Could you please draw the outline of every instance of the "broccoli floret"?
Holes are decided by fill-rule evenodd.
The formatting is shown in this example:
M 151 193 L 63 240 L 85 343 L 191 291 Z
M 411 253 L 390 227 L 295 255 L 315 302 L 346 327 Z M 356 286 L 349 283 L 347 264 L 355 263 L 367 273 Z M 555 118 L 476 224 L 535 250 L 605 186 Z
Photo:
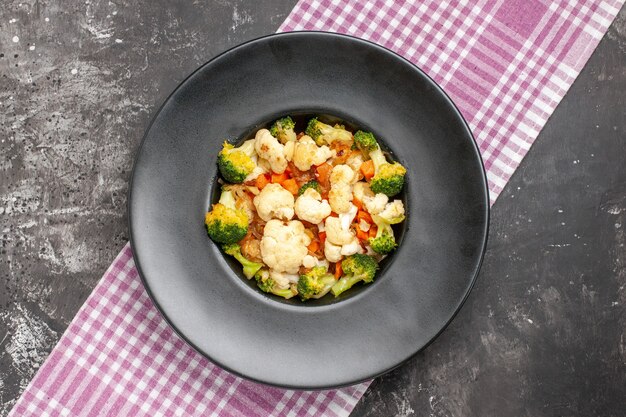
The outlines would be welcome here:
M 212 210 L 205 215 L 205 223 L 209 237 L 215 242 L 226 244 L 235 243 L 239 241 L 247 234 L 248 226 L 248 217 L 245 211 L 236 208 L 235 203 L 235 199 L 232 191 L 223 190 L 218 203 L 213 205 Z
M 336 297 L 349 289 L 358 282 L 371 283 L 374 279 L 378 266 L 377 262 L 373 256 L 361 254 L 355 254 L 349 256 L 342 261 L 341 266 L 344 274 L 337 283 L 332 286 L 331 291 L 335 297 Z
M 274 122 L 270 129 L 270 134 L 278 139 L 283 144 L 289 141 L 296 141 L 297 136 L 294 130 L 295 126 L 295 122 L 291 119 L 292 118 L 288 116 L 278 120 Z
M 306 273 L 301 275 L 298 280 L 297 289 L 301 299 L 304 301 L 311 298 L 320 298 L 327 294 L 336 282 L 336 281 L 333 275 L 328 273 L 326 266 L 316 266 Z
M 241 248 L 239 244 L 234 243 L 222 245 L 222 248 L 226 254 L 233 256 L 236 260 L 240 262 L 243 267 L 243 273 L 246 278 L 250 279 L 262 268 L 263 264 L 256 262 L 251 261 L 244 257 L 241 252 Z
M 258 286 L 263 292 L 270 293 L 282 297 L 286 299 L 292 298 L 295 294 L 290 288 L 282 289 L 277 287 L 273 279 L 269 276 L 269 272 L 266 270 L 260 270 L 254 275 Z
M 367 154 L 377 149 L 378 149 L 378 144 L 374 136 L 371 132 L 366 132 L 359 130 L 354 135 L 354 139 L 356 148 L 362 151 Z
M 232 183 L 242 183 L 245 179 L 255 168 L 256 164 L 252 158 L 255 152 L 254 145 L 254 139 L 245 142 L 239 147 L 236 148 L 231 144 L 224 142 L 223 148 L 218 155 L 218 167 L 220 172 L 226 181 Z
M 369 155 L 374 164 L 375 170 L 375 174 L 370 183 L 371 190 L 375 193 L 383 193 L 390 197 L 399 193 L 403 187 L 406 168 L 399 163 L 388 163 L 379 146 L 375 150 L 371 151 Z
M 353 138 L 350 132 L 340 127 L 334 127 L 321 122 L 316 118 L 312 118 L 309 122 L 305 132 L 309 136 L 320 146 L 327 144 L 330 144 L 335 141 L 352 142 Z
M 311 180 L 301 186 L 298 192 L 299 196 L 303 194 L 308 188 L 311 188 L 321 194 L 321 188 L 319 182 L 315 180 Z
M 402 212 L 385 210 L 381 213 L 376 215 L 372 215 L 372 219 L 377 227 L 377 232 L 375 236 L 369 239 L 369 243 L 371 247 L 376 253 L 384 255 L 389 253 L 397 247 L 393 230 L 391 225 L 400 223 L 405 220 L 404 209 Z

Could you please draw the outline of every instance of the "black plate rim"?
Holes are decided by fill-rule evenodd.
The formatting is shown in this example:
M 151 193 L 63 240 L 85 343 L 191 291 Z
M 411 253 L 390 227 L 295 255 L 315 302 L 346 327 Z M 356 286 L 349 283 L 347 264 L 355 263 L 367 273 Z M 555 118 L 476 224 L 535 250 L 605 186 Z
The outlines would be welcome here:
M 402 366 L 433 343 L 450 324 L 458 314 L 465 303 L 475 285 L 485 257 L 489 234 L 491 212 L 488 182 L 486 168 L 476 140 L 465 118 L 454 102 L 441 86 L 422 69 L 401 55 L 384 46 L 371 41 L 350 35 L 333 32 L 308 30 L 274 33 L 255 38 L 236 45 L 218 54 L 198 67 L 184 78 L 163 101 L 155 112 L 145 130 L 133 160 L 133 167 L 129 185 L 128 200 L 126 205 L 129 222 L 129 240 L 136 269 L 144 287 L 154 305 L 162 317 L 175 333 L 198 353 L 214 364 L 232 374 L 247 380 L 278 388 L 299 390 L 314 391 L 346 387 L 372 380 Z M 300 386 L 280 384 L 267 380 L 251 377 L 233 369 L 205 353 L 177 328 L 157 301 L 144 275 L 140 260 L 135 249 L 135 240 L 133 230 L 132 202 L 135 175 L 137 162 L 153 125 L 168 102 L 186 83 L 190 79 L 205 67 L 225 56 L 239 49 L 269 38 L 298 36 L 303 34 L 332 37 L 363 43 L 403 61 L 427 79 L 433 86 L 445 99 L 457 115 L 464 126 L 467 133 L 471 139 L 472 149 L 481 169 L 481 177 L 484 187 L 483 202 L 485 206 L 484 219 L 483 240 L 479 256 L 470 281 L 464 296 L 458 304 L 449 319 L 433 337 L 404 359 L 395 365 L 366 377 L 347 381 L 341 384 Z

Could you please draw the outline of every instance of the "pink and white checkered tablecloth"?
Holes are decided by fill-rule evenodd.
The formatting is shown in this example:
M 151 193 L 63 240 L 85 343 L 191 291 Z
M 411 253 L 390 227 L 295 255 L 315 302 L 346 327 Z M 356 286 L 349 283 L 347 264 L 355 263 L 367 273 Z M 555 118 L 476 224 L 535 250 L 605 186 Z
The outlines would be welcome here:
M 475 134 L 485 163 L 493 203 L 597 45 L 625 0 L 465 0 L 451 1 L 429 0 L 300 0 L 279 31 L 308 29 L 340 32 L 371 40 L 395 51 L 416 64 L 437 81 L 457 104 Z M 11 411 L 11 416 L 224 416 L 347 416 L 368 387 L 367 383 L 337 390 L 308 392 L 271 388 L 241 379 L 212 364 L 178 338 L 155 309 L 142 285 L 133 261 L 130 246 L 126 245 L 87 300 L 47 360 Z

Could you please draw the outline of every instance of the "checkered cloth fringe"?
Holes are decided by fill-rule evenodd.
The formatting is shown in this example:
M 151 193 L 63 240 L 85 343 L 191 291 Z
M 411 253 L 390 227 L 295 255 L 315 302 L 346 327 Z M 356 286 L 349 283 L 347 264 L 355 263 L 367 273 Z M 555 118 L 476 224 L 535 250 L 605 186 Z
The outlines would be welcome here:
M 451 1 L 429 0 L 301 0 L 279 30 L 284 31 L 308 29 L 340 32 L 371 40 L 397 52 L 419 66 L 442 86 L 457 104 L 475 134 L 486 165 L 492 202 L 496 199 L 543 126 L 582 68 L 622 5 L 624 0 L 541 1 L 537 0 L 467 0 Z M 10 416 L 134 416 L 347 416 L 368 387 L 366 383 L 337 390 L 306 392 L 272 388 L 241 379 L 212 364 L 179 338 L 157 312 L 141 283 L 133 261 L 130 246 L 126 245 L 78 313 L 63 336 L 11 412 Z

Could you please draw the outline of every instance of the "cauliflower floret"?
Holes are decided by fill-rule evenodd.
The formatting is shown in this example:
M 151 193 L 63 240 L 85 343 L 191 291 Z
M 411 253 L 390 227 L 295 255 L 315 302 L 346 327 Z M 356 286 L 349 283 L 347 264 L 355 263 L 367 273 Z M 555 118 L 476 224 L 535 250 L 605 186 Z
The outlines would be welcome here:
M 335 217 L 328 217 L 325 222 L 326 240 L 333 244 L 341 246 L 342 245 L 351 243 L 355 236 L 350 229 L 344 230 L 341 226 L 341 222 L 339 218 Z
M 306 268 L 312 268 L 316 266 L 318 262 L 317 263 L 317 258 L 311 255 L 307 255 L 303 258 L 302 265 Z
M 269 162 L 272 171 L 279 174 L 283 173 L 287 167 L 287 162 L 284 151 L 284 146 L 274 137 L 270 133 L 267 129 L 260 129 L 255 136 L 255 149 L 258 155 Z
M 378 214 L 384 210 L 388 202 L 388 196 L 382 193 L 378 193 L 373 197 L 365 197 L 363 202 L 368 212 L 373 215 Z
M 355 177 L 354 172 L 348 165 L 339 164 L 333 167 L 330 176 L 330 182 L 333 186 L 340 183 L 351 184 Z
M 322 222 L 325 218 L 329 216 L 331 212 L 331 208 L 328 201 L 322 199 L 320 194 L 315 190 L 311 188 L 307 188 L 303 194 L 296 199 L 295 204 L 295 212 L 299 219 L 315 224 Z
M 331 262 L 338 262 L 340 261 L 342 257 L 341 252 L 342 246 L 332 244 L 328 239 L 325 241 L 324 248 L 324 253 L 327 260 Z
M 324 244 L 324 253 L 327 261 L 334 262 L 339 262 L 343 256 L 347 256 L 352 255 L 356 253 L 363 253 L 364 251 L 356 237 L 352 236 L 351 240 L 346 244 L 342 245 L 338 245 L 334 244 L 327 239 Z
M 368 232 L 369 231 L 371 227 L 370 223 L 369 223 L 363 219 L 360 219 L 358 226 L 359 226 L 360 230 L 364 232 Z
M 325 259 L 318 259 L 317 257 L 310 255 L 306 255 L 303 260 L 303 266 L 306 268 L 312 268 L 318 266 L 322 266 L 328 268 L 329 264 L 329 262 Z
M 299 278 L 299 274 L 291 274 L 285 273 L 270 269 L 269 272 L 270 278 L 272 278 L 276 284 L 278 288 L 283 289 L 289 288 L 291 283 L 297 283 Z
M 284 154 L 287 161 L 291 161 L 292 160 L 295 148 L 295 141 L 289 141 L 285 143 L 284 148 Z
M 370 187 L 368 183 L 366 182 L 358 182 L 354 184 L 353 188 L 353 192 L 354 198 L 355 198 L 362 202 L 365 201 L 366 197 L 374 197 L 375 194 L 372 192 Z
M 351 203 L 350 205 L 350 209 L 345 213 L 340 214 L 339 217 L 341 224 L 342 229 L 345 230 L 349 230 L 350 226 L 352 223 L 357 214 L 358 210 L 358 209 L 355 205 Z
M 262 189 L 262 190 L 253 200 L 255 206 L 258 214 L 264 221 L 268 221 L 273 218 L 289 220 L 294 216 L 294 199 L 293 195 L 279 184 L 269 184 Z
M 347 212 L 350 208 L 352 197 L 352 188 L 349 184 L 343 183 L 337 183 L 332 186 L 329 192 L 329 202 L 331 207 L 333 211 L 339 214 Z
M 377 214 L 382 217 L 386 219 L 400 218 L 404 216 L 405 210 L 403 204 L 401 200 L 395 200 L 392 202 L 387 203 L 383 210 Z
M 334 155 L 334 152 L 326 145 L 319 147 L 317 146 L 311 137 L 305 135 L 295 144 L 295 148 L 293 154 L 293 162 L 298 169 L 302 171 L 306 171 L 310 169 L 312 165 L 319 165 L 323 163 Z
M 285 224 L 281 221 L 273 219 L 265 225 L 264 232 L 261 242 L 261 253 L 263 261 L 270 269 L 279 272 L 285 272 L 291 274 L 297 274 L 300 266 L 304 258 L 308 253 L 307 247 L 311 242 L 310 237 L 305 233 L 305 229 L 301 221 L 293 220 Z
M 348 158 L 345 163 L 347 165 L 354 171 L 355 175 L 355 182 L 363 177 L 362 173 L 360 172 L 360 168 L 364 160 L 362 153 L 358 152 L 353 152 Z
M 352 255 L 358 253 L 362 253 L 363 251 L 358 239 L 355 236 L 352 241 L 348 244 L 342 245 L 341 250 L 341 255 L 346 256 Z

